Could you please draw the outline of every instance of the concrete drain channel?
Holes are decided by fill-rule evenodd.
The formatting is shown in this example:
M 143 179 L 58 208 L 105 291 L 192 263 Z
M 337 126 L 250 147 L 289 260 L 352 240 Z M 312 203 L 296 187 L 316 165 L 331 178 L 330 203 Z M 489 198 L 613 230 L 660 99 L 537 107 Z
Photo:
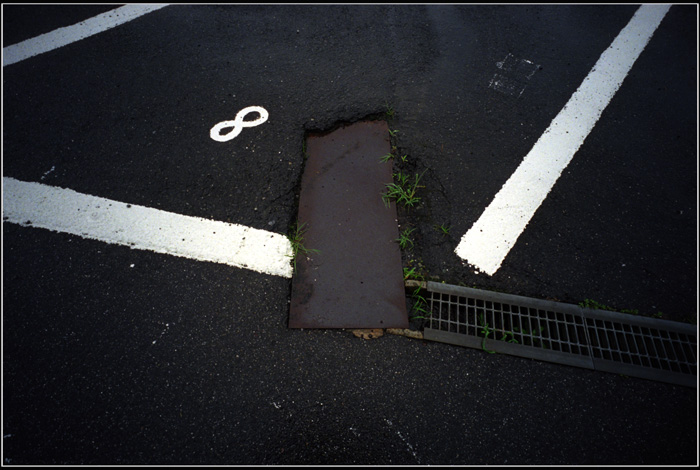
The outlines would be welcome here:
M 406 288 L 422 287 L 430 315 L 423 332 L 424 339 L 516 356 L 692 387 L 697 387 L 697 331 L 694 325 L 608 311 L 583 308 L 576 305 L 519 296 L 433 282 L 406 281 Z

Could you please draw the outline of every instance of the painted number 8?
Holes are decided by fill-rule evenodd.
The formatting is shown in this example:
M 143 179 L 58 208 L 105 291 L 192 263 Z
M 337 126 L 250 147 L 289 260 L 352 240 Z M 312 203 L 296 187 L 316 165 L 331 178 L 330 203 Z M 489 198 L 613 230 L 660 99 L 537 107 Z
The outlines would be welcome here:
M 225 142 L 231 140 L 240 134 L 244 127 L 252 127 L 257 126 L 265 122 L 268 118 L 268 113 L 264 108 L 257 106 L 251 106 L 240 110 L 232 121 L 224 121 L 217 124 L 210 130 L 210 137 L 214 140 L 220 142 Z M 259 115 L 257 119 L 246 121 L 244 119 L 247 115 L 256 111 Z M 222 130 L 230 127 L 234 128 L 231 131 L 225 134 L 221 134 Z

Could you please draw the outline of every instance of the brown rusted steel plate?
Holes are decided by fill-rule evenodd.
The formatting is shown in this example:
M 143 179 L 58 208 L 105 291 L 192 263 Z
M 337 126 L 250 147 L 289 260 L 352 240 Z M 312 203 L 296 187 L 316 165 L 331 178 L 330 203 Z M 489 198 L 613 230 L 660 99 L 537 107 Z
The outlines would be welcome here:
M 323 135 L 312 135 L 307 138 L 308 157 L 302 179 L 299 205 L 298 222 L 305 230 L 302 243 L 307 249 L 320 251 L 298 255 L 292 285 L 289 328 L 407 328 L 408 324 L 400 249 L 396 241 L 398 234 L 397 217 L 395 204 L 385 205 L 382 196 L 387 184 L 392 182 L 392 163 L 380 161 L 391 150 L 387 123 L 383 121 L 367 121 L 349 125 Z

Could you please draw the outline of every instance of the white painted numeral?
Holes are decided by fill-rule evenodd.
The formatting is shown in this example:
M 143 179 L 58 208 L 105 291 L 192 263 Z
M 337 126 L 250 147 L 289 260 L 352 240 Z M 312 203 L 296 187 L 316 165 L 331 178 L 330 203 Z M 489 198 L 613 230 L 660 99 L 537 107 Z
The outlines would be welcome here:
M 210 130 L 210 137 L 214 140 L 220 142 L 226 142 L 236 137 L 240 134 L 244 127 L 252 127 L 257 126 L 267 121 L 269 114 L 264 108 L 257 106 L 251 106 L 243 109 L 238 112 L 233 121 L 224 121 L 217 124 Z M 256 111 L 259 115 L 257 119 L 246 121 L 244 119 L 247 115 Z M 230 127 L 234 128 L 231 131 L 225 134 L 221 134 L 221 131 Z

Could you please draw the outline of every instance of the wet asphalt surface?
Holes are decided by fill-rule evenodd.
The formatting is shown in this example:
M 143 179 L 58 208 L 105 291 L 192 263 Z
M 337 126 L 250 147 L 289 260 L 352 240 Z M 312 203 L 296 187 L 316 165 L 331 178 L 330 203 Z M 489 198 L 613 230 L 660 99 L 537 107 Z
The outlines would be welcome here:
M 409 157 L 404 170 L 426 171 L 422 205 L 399 221 L 417 227 L 413 259 L 439 280 L 574 303 L 590 297 L 604 304 L 679 321 L 697 322 L 697 8 L 673 6 L 611 103 L 497 273 L 491 278 L 461 264 L 452 250 L 635 11 L 635 6 L 506 7 L 342 6 L 170 6 L 93 37 L 3 68 L 3 176 L 48 184 L 129 203 L 286 233 L 296 216 L 305 134 L 394 110 L 395 145 Z M 391 335 L 364 341 L 343 330 L 292 330 L 287 328 L 291 280 L 230 267 L 142 251 L 3 222 L 3 464 L 278 464 L 454 465 L 697 464 L 697 390 Z M 4 46 L 98 14 L 108 7 L 7 7 L 3 8 Z M 539 66 L 518 99 L 487 87 L 497 66 L 509 53 Z M 209 138 L 210 127 L 251 105 L 265 106 L 270 119 L 224 145 Z M 439 223 L 451 226 L 449 238 L 433 230 Z

